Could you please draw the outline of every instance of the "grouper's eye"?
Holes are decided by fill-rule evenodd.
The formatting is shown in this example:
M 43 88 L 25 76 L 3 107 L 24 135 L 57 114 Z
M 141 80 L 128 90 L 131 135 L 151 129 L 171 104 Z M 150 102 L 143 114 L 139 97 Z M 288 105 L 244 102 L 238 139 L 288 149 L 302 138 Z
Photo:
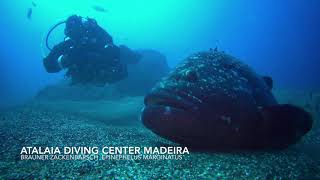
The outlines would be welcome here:
M 196 71 L 192 70 L 187 70 L 186 72 L 185 70 L 184 77 L 187 81 L 194 82 L 198 80 L 198 73 Z
M 198 73 L 194 70 L 192 70 L 188 69 L 188 70 L 183 71 L 179 73 L 173 75 L 172 78 L 176 81 L 181 81 L 196 82 L 199 78 L 197 77 L 199 77 Z

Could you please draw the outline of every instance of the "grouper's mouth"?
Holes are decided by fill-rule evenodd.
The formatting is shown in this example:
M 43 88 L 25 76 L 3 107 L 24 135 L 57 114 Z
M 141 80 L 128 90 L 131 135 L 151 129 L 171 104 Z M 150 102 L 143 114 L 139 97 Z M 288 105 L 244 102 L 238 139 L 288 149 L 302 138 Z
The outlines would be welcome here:
M 165 138 L 170 139 L 174 139 L 178 142 L 184 141 L 182 140 L 191 134 L 193 130 L 195 122 L 197 122 L 193 112 L 195 105 L 191 102 L 175 94 L 168 91 L 164 91 L 154 91 L 147 95 L 144 100 L 145 106 L 142 112 L 141 119 L 144 125 L 155 133 Z
M 146 107 L 151 106 L 160 106 L 168 108 L 172 108 L 185 111 L 191 111 L 194 109 L 195 105 L 191 102 L 173 93 L 171 93 L 168 91 L 160 90 L 162 91 L 156 91 L 152 92 L 145 97 L 144 102 L 144 103 Z

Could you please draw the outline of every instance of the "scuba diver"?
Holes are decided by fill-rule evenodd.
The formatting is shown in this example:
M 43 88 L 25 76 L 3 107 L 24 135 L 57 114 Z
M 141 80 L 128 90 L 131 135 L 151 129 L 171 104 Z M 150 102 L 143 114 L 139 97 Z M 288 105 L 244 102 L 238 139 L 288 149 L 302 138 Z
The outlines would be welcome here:
M 104 29 L 100 27 L 94 19 L 80 17 L 82 16 L 73 15 L 66 20 L 55 25 L 48 33 L 46 39 L 46 44 L 48 49 L 52 51 L 43 59 L 44 66 L 47 72 L 54 73 L 61 71 L 62 69 L 66 69 L 66 76 L 71 78 L 71 84 L 93 84 L 101 86 L 105 85 L 107 83 L 113 83 L 128 77 L 127 64 L 139 62 L 140 55 L 134 52 L 125 46 L 116 46 L 113 42 L 112 38 Z M 51 49 L 48 44 L 48 38 L 53 29 L 65 22 L 65 28 L 64 33 L 66 37 L 64 41 L 56 45 Z M 129 53 L 129 62 L 122 57 L 128 57 Z

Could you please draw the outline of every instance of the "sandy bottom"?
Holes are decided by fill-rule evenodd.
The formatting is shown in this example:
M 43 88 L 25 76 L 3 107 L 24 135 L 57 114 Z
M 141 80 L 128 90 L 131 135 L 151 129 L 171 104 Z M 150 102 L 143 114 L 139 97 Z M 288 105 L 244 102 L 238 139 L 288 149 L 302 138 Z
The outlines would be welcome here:
M 140 111 L 143 106 L 143 97 L 132 97 L 109 101 L 34 101 L 27 104 L 0 112 L 0 179 L 64 178 L 88 178 L 95 179 L 99 178 L 134 179 L 229 179 L 237 178 L 242 179 L 301 179 L 320 178 L 320 133 L 318 120 L 312 131 L 298 144 L 283 151 L 271 152 L 245 152 L 223 153 L 192 152 L 188 155 L 183 155 L 182 160 L 98 160 L 94 161 L 82 160 L 20 160 L 20 149 L 25 146 L 44 146 L 62 147 L 71 146 L 137 146 L 141 147 L 156 146 L 174 146 L 175 144 L 160 138 L 142 126 L 139 120 Z M 277 97 L 283 102 L 288 102 L 300 105 L 311 111 L 317 120 L 319 116 L 316 99 L 308 100 L 308 93 L 289 94 L 285 91 L 277 92 Z

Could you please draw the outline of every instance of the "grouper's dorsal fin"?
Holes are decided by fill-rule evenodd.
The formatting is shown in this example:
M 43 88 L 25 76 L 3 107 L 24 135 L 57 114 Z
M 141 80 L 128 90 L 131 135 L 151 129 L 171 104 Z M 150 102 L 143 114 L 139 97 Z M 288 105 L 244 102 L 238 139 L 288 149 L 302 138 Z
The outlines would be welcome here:
M 271 91 L 273 87 L 273 79 L 271 77 L 267 76 L 264 76 L 262 77 L 265 82 L 269 88 Z

